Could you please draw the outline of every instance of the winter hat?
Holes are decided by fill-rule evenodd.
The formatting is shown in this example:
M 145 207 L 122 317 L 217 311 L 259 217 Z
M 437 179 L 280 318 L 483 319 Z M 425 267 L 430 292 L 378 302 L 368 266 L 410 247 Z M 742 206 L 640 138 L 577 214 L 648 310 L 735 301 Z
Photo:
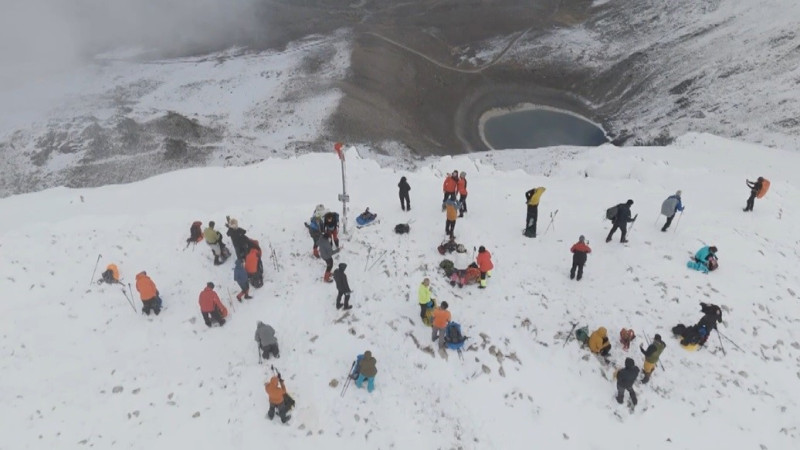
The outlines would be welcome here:
M 461 173 L 460 171 L 460 177 L 462 177 L 462 178 L 466 176 L 466 172 L 462 171 Z
M 584 235 L 580 235 L 579 238 L 579 242 L 585 242 L 585 237 Z
M 444 300 L 441 304 L 441 309 L 445 310 L 448 309 L 448 305 L 449 306 L 447 302 L 445 301 Z
M 234 229 L 237 229 L 238 227 L 238 220 L 236 219 L 231 219 L 229 223 L 229 226 Z
M 634 201 L 631 199 L 628 199 L 626 203 L 629 207 L 630 206 L 634 204 Z
M 655 334 L 654 339 L 654 340 L 661 341 L 661 335 L 659 334 Z
M 373 356 L 372 355 L 371 350 L 370 352 L 369 350 L 364 352 L 364 356 L 365 358 L 369 358 Z
M 709 249 L 712 253 L 716 253 L 718 250 L 716 246 L 710 246 Z
M 480 246 L 478 250 L 480 254 L 481 253 L 486 251 L 486 250 L 484 246 Z
M 675 195 L 679 197 L 682 195 L 682 191 L 681 190 L 677 190 Z
M 215 286 L 213 282 L 208 282 L 207 284 L 207 288 L 215 289 L 214 288 Z
M 344 270 L 345 270 L 347 266 L 348 265 L 344 263 L 340 263 L 338 267 L 339 267 L 339 269 L 343 271 Z
M 635 363 L 633 359 L 629 357 L 625 359 L 625 367 L 627 368 L 631 368 L 635 367 Z
M 215 222 L 213 221 L 209 221 L 209 226 L 210 228 L 214 228 L 215 224 Z

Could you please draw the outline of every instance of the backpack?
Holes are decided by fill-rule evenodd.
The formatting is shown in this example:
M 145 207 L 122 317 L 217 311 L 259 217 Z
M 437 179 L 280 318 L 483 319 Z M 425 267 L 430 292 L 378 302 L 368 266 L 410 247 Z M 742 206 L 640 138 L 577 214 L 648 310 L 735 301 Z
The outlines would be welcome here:
M 760 199 L 764 197 L 769 189 L 770 185 L 770 181 L 766 179 L 762 179 L 762 185 L 761 190 L 757 193 L 756 197 Z
M 678 197 L 670 196 L 662 202 L 661 210 L 661 214 L 668 217 L 675 214 L 678 203 Z
M 191 224 L 190 230 L 190 237 L 186 240 L 187 244 L 194 242 L 198 242 L 203 239 L 203 234 L 201 229 L 202 223 L 201 221 L 196 221 Z
M 616 218 L 618 211 L 618 209 L 619 205 L 615 205 L 607 209 L 606 214 L 606 219 L 608 220 L 612 220 L 612 221 Z
M 394 231 L 398 234 L 402 234 L 409 233 L 411 227 L 407 224 L 397 224 L 394 229 Z
M 451 321 L 448 324 L 445 331 L 445 342 L 452 348 L 460 348 L 466 340 L 467 338 L 462 335 L 460 324 Z
M 447 259 L 445 259 L 440 262 L 439 267 L 439 268 L 443 270 L 446 276 L 449 277 L 455 272 L 454 264 L 451 260 Z
M 589 337 L 588 326 L 585 326 L 575 331 L 575 336 L 577 341 L 581 342 L 582 344 L 586 344 L 588 343 Z

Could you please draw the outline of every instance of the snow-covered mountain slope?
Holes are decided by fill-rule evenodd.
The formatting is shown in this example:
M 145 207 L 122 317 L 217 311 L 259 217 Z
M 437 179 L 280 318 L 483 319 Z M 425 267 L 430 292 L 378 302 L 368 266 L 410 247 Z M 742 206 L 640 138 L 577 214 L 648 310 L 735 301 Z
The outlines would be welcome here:
M 185 167 L 212 165 L 244 165 L 270 156 L 308 152 L 321 134 L 323 124 L 338 103 L 340 93 L 332 84 L 342 78 L 349 61 L 349 48 L 342 33 L 329 36 L 310 36 L 279 51 L 257 53 L 239 49 L 200 57 L 155 61 L 139 61 L 129 55 L 102 54 L 94 64 L 11 90 L 0 90 L 0 152 L 3 156 L 0 166 L 0 196 L 58 186 L 93 186 L 129 182 Z
M 348 448 L 580 449 L 671 448 L 797 449 L 800 360 L 798 245 L 800 193 L 795 172 L 800 155 L 693 134 L 666 148 L 620 149 L 612 147 L 509 152 L 437 160 L 413 173 L 397 173 L 348 151 L 349 233 L 335 262 L 347 262 L 355 309 L 344 315 L 334 309 L 335 288 L 320 281 L 324 264 L 311 256 L 311 242 L 302 224 L 319 202 L 334 209 L 340 184 L 339 163 L 332 153 L 268 160 L 255 166 L 182 170 L 128 185 L 76 190 L 63 188 L 0 199 L 0 273 L 3 383 L 0 389 L 0 448 Z M 205 244 L 183 248 L 192 220 L 223 222 L 226 214 L 234 217 L 265 249 L 266 283 L 246 304 L 233 303 L 227 325 L 207 330 L 200 317 L 196 296 L 212 280 L 227 305 L 233 290 L 232 261 L 215 268 Z M 469 213 L 456 224 L 456 237 L 470 249 L 483 244 L 492 252 L 496 269 L 487 289 L 450 287 L 435 269 L 442 258 L 435 249 L 443 235 L 444 218 L 440 210 L 442 175 L 456 168 L 469 173 Z M 616 365 L 631 355 L 640 367 L 643 359 L 636 348 L 645 334 L 662 333 L 668 346 L 649 385 L 635 385 L 641 403 L 633 414 L 615 403 L 611 371 L 575 343 L 563 344 L 571 322 L 608 327 L 613 339 L 612 359 Z M 435 297 L 446 302 L 470 339 L 462 362 L 452 351 L 445 360 L 431 350 L 430 331 L 418 319 L 416 288 L 425 276 L 432 277 Z M 266 421 L 268 364 L 258 365 L 253 335 L 257 319 L 275 326 L 282 353 L 276 362 L 298 404 L 288 427 Z M 131 310 L 118 287 L 99 286 L 88 279 L 99 252 L 101 266 L 118 263 L 125 284 L 146 269 L 158 286 L 167 307 L 160 316 L 147 318 Z M 722 305 L 726 324 L 720 329 L 742 349 L 714 337 L 697 353 L 681 349 L 668 330 L 678 322 L 695 323 L 701 300 Z M 341 398 L 341 383 L 355 355 L 369 348 L 377 359 L 379 372 L 373 394 L 352 387 Z M 603 242 L 610 224 L 602 219 L 605 208 L 632 197 L 638 218 L 625 245 Z M 537 184 L 549 188 L 542 198 L 538 239 L 523 238 L 524 192 Z M 687 209 L 668 234 L 654 224 L 663 198 L 681 188 Z M 687 257 L 705 243 L 718 245 L 721 268 L 708 276 L 685 268 Z M 568 280 L 569 247 L 584 233 L 593 248 L 582 282 Z M 763 175 L 772 181 L 771 190 L 748 215 L 741 211 L 748 192 L 743 180 Z M 404 214 L 399 208 L 395 186 L 401 174 L 409 178 L 413 211 Z M 366 207 L 379 214 L 380 225 L 355 230 L 353 217 Z M 626 354 L 614 338 L 621 327 L 633 327 L 639 336 Z M 410 235 L 394 235 L 393 225 L 413 219 Z

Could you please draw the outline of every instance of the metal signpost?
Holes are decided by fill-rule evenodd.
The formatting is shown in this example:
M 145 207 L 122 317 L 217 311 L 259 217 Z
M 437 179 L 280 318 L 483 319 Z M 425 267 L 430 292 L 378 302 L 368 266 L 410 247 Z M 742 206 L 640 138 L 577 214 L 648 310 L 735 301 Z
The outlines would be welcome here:
M 341 162 L 342 180 L 342 193 L 338 195 L 338 200 L 342 202 L 343 213 L 342 214 L 342 226 L 343 234 L 347 234 L 347 207 L 346 203 L 349 202 L 349 196 L 346 191 L 346 168 L 344 151 L 342 150 L 343 144 L 338 142 L 333 146 Z

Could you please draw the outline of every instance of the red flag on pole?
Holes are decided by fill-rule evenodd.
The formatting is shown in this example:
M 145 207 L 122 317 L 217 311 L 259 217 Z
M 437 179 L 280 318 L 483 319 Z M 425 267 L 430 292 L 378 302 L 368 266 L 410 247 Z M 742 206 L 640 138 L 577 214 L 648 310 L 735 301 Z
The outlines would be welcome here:
M 343 144 L 339 142 L 336 142 L 334 146 L 335 151 L 337 154 L 340 160 L 344 161 L 344 154 L 342 150 Z

